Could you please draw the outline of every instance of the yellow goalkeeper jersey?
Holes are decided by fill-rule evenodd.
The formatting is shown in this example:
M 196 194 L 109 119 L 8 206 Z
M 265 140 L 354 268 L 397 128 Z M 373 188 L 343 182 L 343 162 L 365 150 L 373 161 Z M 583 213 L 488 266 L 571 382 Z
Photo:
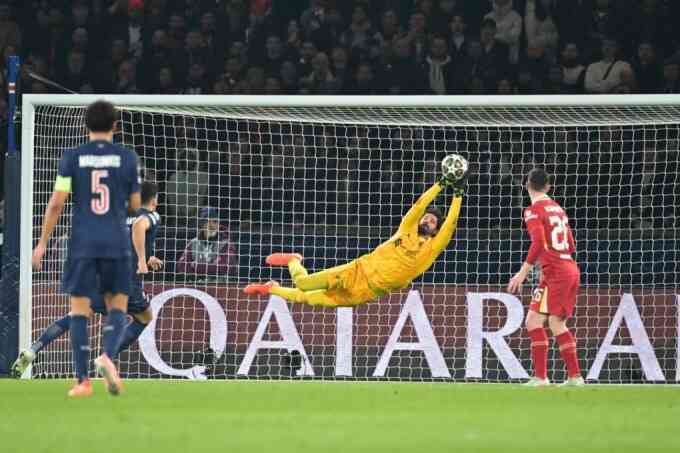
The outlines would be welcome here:
M 438 232 L 434 237 L 421 237 L 418 233 L 419 222 L 429 205 L 443 188 L 437 183 L 425 192 L 405 215 L 398 230 L 390 239 L 383 243 L 370 253 L 359 257 L 356 261 L 366 278 L 368 286 L 377 298 L 392 291 L 406 287 L 417 277 L 426 271 L 433 263 L 436 258 L 447 246 L 455 230 L 462 203 L 462 197 L 455 197 L 445 219 Z

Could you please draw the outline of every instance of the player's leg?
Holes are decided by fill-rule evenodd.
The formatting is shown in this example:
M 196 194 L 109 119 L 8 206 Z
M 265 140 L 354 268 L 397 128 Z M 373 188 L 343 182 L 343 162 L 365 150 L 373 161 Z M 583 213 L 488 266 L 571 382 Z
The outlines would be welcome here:
M 276 253 L 269 256 L 266 261 L 269 265 L 275 266 L 280 265 L 287 265 L 292 279 L 296 287 L 303 291 L 310 291 L 327 289 L 331 287 L 333 277 L 339 275 L 340 273 L 353 265 L 353 263 L 349 263 L 311 274 L 309 274 L 307 270 L 301 263 L 302 258 L 300 254 L 280 253 Z
M 576 276 L 570 281 L 563 282 L 556 290 L 550 308 L 550 315 L 548 321 L 550 329 L 558 344 L 561 357 L 565 364 L 567 369 L 567 377 L 566 385 L 580 386 L 584 384 L 578 360 L 576 340 L 566 324 L 568 318 L 571 317 L 576 301 L 576 297 L 578 289 L 578 276 Z
M 540 287 L 535 291 L 525 323 L 529 337 L 531 341 L 531 353 L 534 375 L 527 384 L 531 386 L 541 386 L 549 384 L 547 377 L 547 360 L 549 340 L 546 332 L 544 326 L 548 318 L 547 311 L 547 303 L 548 291 L 546 287 Z
M 303 269 L 301 265 L 297 260 L 293 260 L 289 265 L 289 269 L 296 287 L 303 291 L 325 290 L 326 289 L 336 288 L 347 272 L 353 272 L 357 263 L 353 262 L 340 265 L 311 274 L 307 274 L 306 269 L 303 273 L 296 269 L 298 266 Z
M 332 298 L 328 296 L 326 290 L 303 291 L 296 288 L 287 288 L 278 286 L 271 289 L 271 293 L 279 296 L 291 302 L 305 304 L 313 306 L 338 307 L 337 302 Z
M 110 394 L 117 395 L 122 391 L 122 383 L 112 359 L 117 355 L 127 323 L 126 319 L 128 302 L 128 295 L 130 291 L 130 270 L 129 259 L 107 259 L 97 261 L 101 287 L 108 313 L 106 323 L 102 330 L 103 332 L 104 353 L 95 360 L 97 371 L 104 379 Z
M 148 326 L 153 319 L 153 314 L 150 307 L 149 308 L 148 302 L 143 310 L 136 310 L 134 301 L 130 301 L 129 304 L 128 311 L 132 316 L 132 320 L 127 325 L 125 329 L 121 343 L 119 346 L 118 353 L 128 349 L 139 337 L 147 326 Z
M 88 396 L 93 392 L 90 383 L 88 366 L 90 351 L 88 331 L 88 322 L 91 315 L 90 303 L 90 299 L 86 297 L 71 296 L 71 316 L 70 323 L 71 339 L 74 367 L 78 384 L 69 391 L 69 396 L 75 397 Z
M 336 307 L 340 305 L 334 299 L 328 296 L 328 292 L 325 290 L 303 291 L 297 288 L 291 288 L 281 287 L 277 281 L 271 281 L 264 284 L 250 284 L 243 290 L 248 294 L 266 296 L 272 294 L 283 298 L 290 302 L 318 306 Z
M 68 395 L 72 397 L 85 397 L 91 395 L 92 389 L 89 379 L 88 365 L 90 352 L 88 330 L 88 321 L 91 315 L 91 301 L 88 296 L 97 286 L 97 277 L 93 260 L 87 259 L 67 260 L 62 280 L 62 291 L 70 295 L 71 312 L 70 326 L 72 351 L 75 372 L 78 383 L 70 390 Z
M 19 379 L 35 359 L 38 353 L 58 338 L 65 334 L 70 328 L 70 313 L 54 322 L 44 330 L 38 339 L 27 349 L 22 350 L 16 360 L 13 364 L 11 370 L 12 377 Z

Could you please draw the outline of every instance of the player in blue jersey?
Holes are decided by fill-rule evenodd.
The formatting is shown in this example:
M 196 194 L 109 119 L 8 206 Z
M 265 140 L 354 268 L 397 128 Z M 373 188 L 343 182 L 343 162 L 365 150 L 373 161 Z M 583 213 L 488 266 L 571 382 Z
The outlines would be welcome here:
M 154 256 L 155 240 L 161 216 L 156 212 L 158 187 L 155 183 L 145 182 L 141 184 L 141 198 L 142 206 L 135 216 L 128 217 L 127 221 L 137 259 L 131 261 L 131 290 L 128 302 L 128 312 L 132 317 L 125 330 L 122 341 L 118 349 L 118 353 L 127 349 L 141 334 L 152 319 L 152 312 L 149 306 L 148 298 L 143 290 L 140 269 L 144 272 L 144 267 L 159 270 L 163 264 L 161 260 Z M 12 367 L 12 375 L 18 379 L 36 358 L 37 354 L 58 338 L 64 335 L 70 328 L 71 312 L 69 314 L 52 323 L 28 349 L 22 351 Z M 92 312 L 104 315 L 108 314 L 103 296 L 96 290 L 90 295 Z M 145 261 L 143 266 L 141 261 Z
M 89 345 L 87 325 L 91 310 L 91 295 L 98 290 L 103 296 L 108 313 L 103 332 L 104 351 L 95 361 L 97 372 L 104 377 L 109 393 L 117 396 L 123 388 L 117 370 L 110 358 L 117 353 L 126 324 L 126 312 L 131 283 L 130 274 L 131 246 L 126 221 L 128 211 L 134 213 L 141 207 L 140 188 L 137 170 L 137 157 L 135 153 L 112 143 L 117 111 L 110 102 L 98 101 L 88 106 L 84 119 L 89 133 L 89 143 L 65 152 L 60 159 L 54 190 L 45 212 L 40 239 L 33 252 L 32 263 L 34 270 L 39 271 L 50 239 L 71 193 L 73 199 L 71 232 L 68 248 L 68 256 L 62 278 L 62 291 L 70 296 L 71 311 L 70 328 L 75 372 L 78 382 L 69 392 L 69 396 L 78 397 L 89 396 L 92 392 L 88 371 Z

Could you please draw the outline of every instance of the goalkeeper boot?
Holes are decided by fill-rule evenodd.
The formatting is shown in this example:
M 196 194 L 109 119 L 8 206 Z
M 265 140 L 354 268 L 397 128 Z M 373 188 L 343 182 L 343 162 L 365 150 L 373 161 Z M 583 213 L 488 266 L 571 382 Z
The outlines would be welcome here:
M 523 385 L 527 387 L 544 387 L 550 385 L 550 381 L 546 378 L 545 379 L 541 379 L 536 377 L 531 377 L 528 382 L 524 383 Z
M 255 295 L 266 296 L 270 294 L 272 288 L 280 286 L 277 281 L 271 280 L 270 282 L 264 283 L 250 284 L 245 287 L 243 291 L 249 295 Z
M 94 360 L 95 367 L 98 374 L 103 377 L 108 391 L 111 395 L 116 396 L 122 393 L 123 388 L 122 381 L 114 364 L 106 354 L 102 354 L 98 358 Z
M 581 387 L 585 385 L 585 382 L 583 378 L 584 377 L 578 376 L 574 377 L 570 377 L 564 382 L 560 384 L 559 383 L 559 387 Z
M 92 395 L 93 391 L 90 380 L 87 379 L 74 385 L 68 393 L 68 396 L 74 398 L 83 398 L 88 397 Z
M 294 259 L 301 261 L 303 260 L 303 255 L 296 253 L 273 253 L 266 258 L 266 264 L 273 266 L 284 266 L 288 265 L 288 263 Z
M 27 349 L 20 352 L 18 357 L 12 366 L 11 371 L 12 377 L 16 378 L 20 378 L 35 359 L 35 353 L 32 351 Z

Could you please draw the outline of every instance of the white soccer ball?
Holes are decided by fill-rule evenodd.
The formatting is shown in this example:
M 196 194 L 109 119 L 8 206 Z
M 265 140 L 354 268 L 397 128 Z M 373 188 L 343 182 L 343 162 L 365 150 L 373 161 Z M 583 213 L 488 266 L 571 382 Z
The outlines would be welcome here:
M 463 178 L 466 174 L 468 170 L 468 161 L 462 156 L 458 154 L 450 154 L 445 157 L 442 161 L 442 172 L 444 176 L 448 179 L 453 180 L 459 180 Z

